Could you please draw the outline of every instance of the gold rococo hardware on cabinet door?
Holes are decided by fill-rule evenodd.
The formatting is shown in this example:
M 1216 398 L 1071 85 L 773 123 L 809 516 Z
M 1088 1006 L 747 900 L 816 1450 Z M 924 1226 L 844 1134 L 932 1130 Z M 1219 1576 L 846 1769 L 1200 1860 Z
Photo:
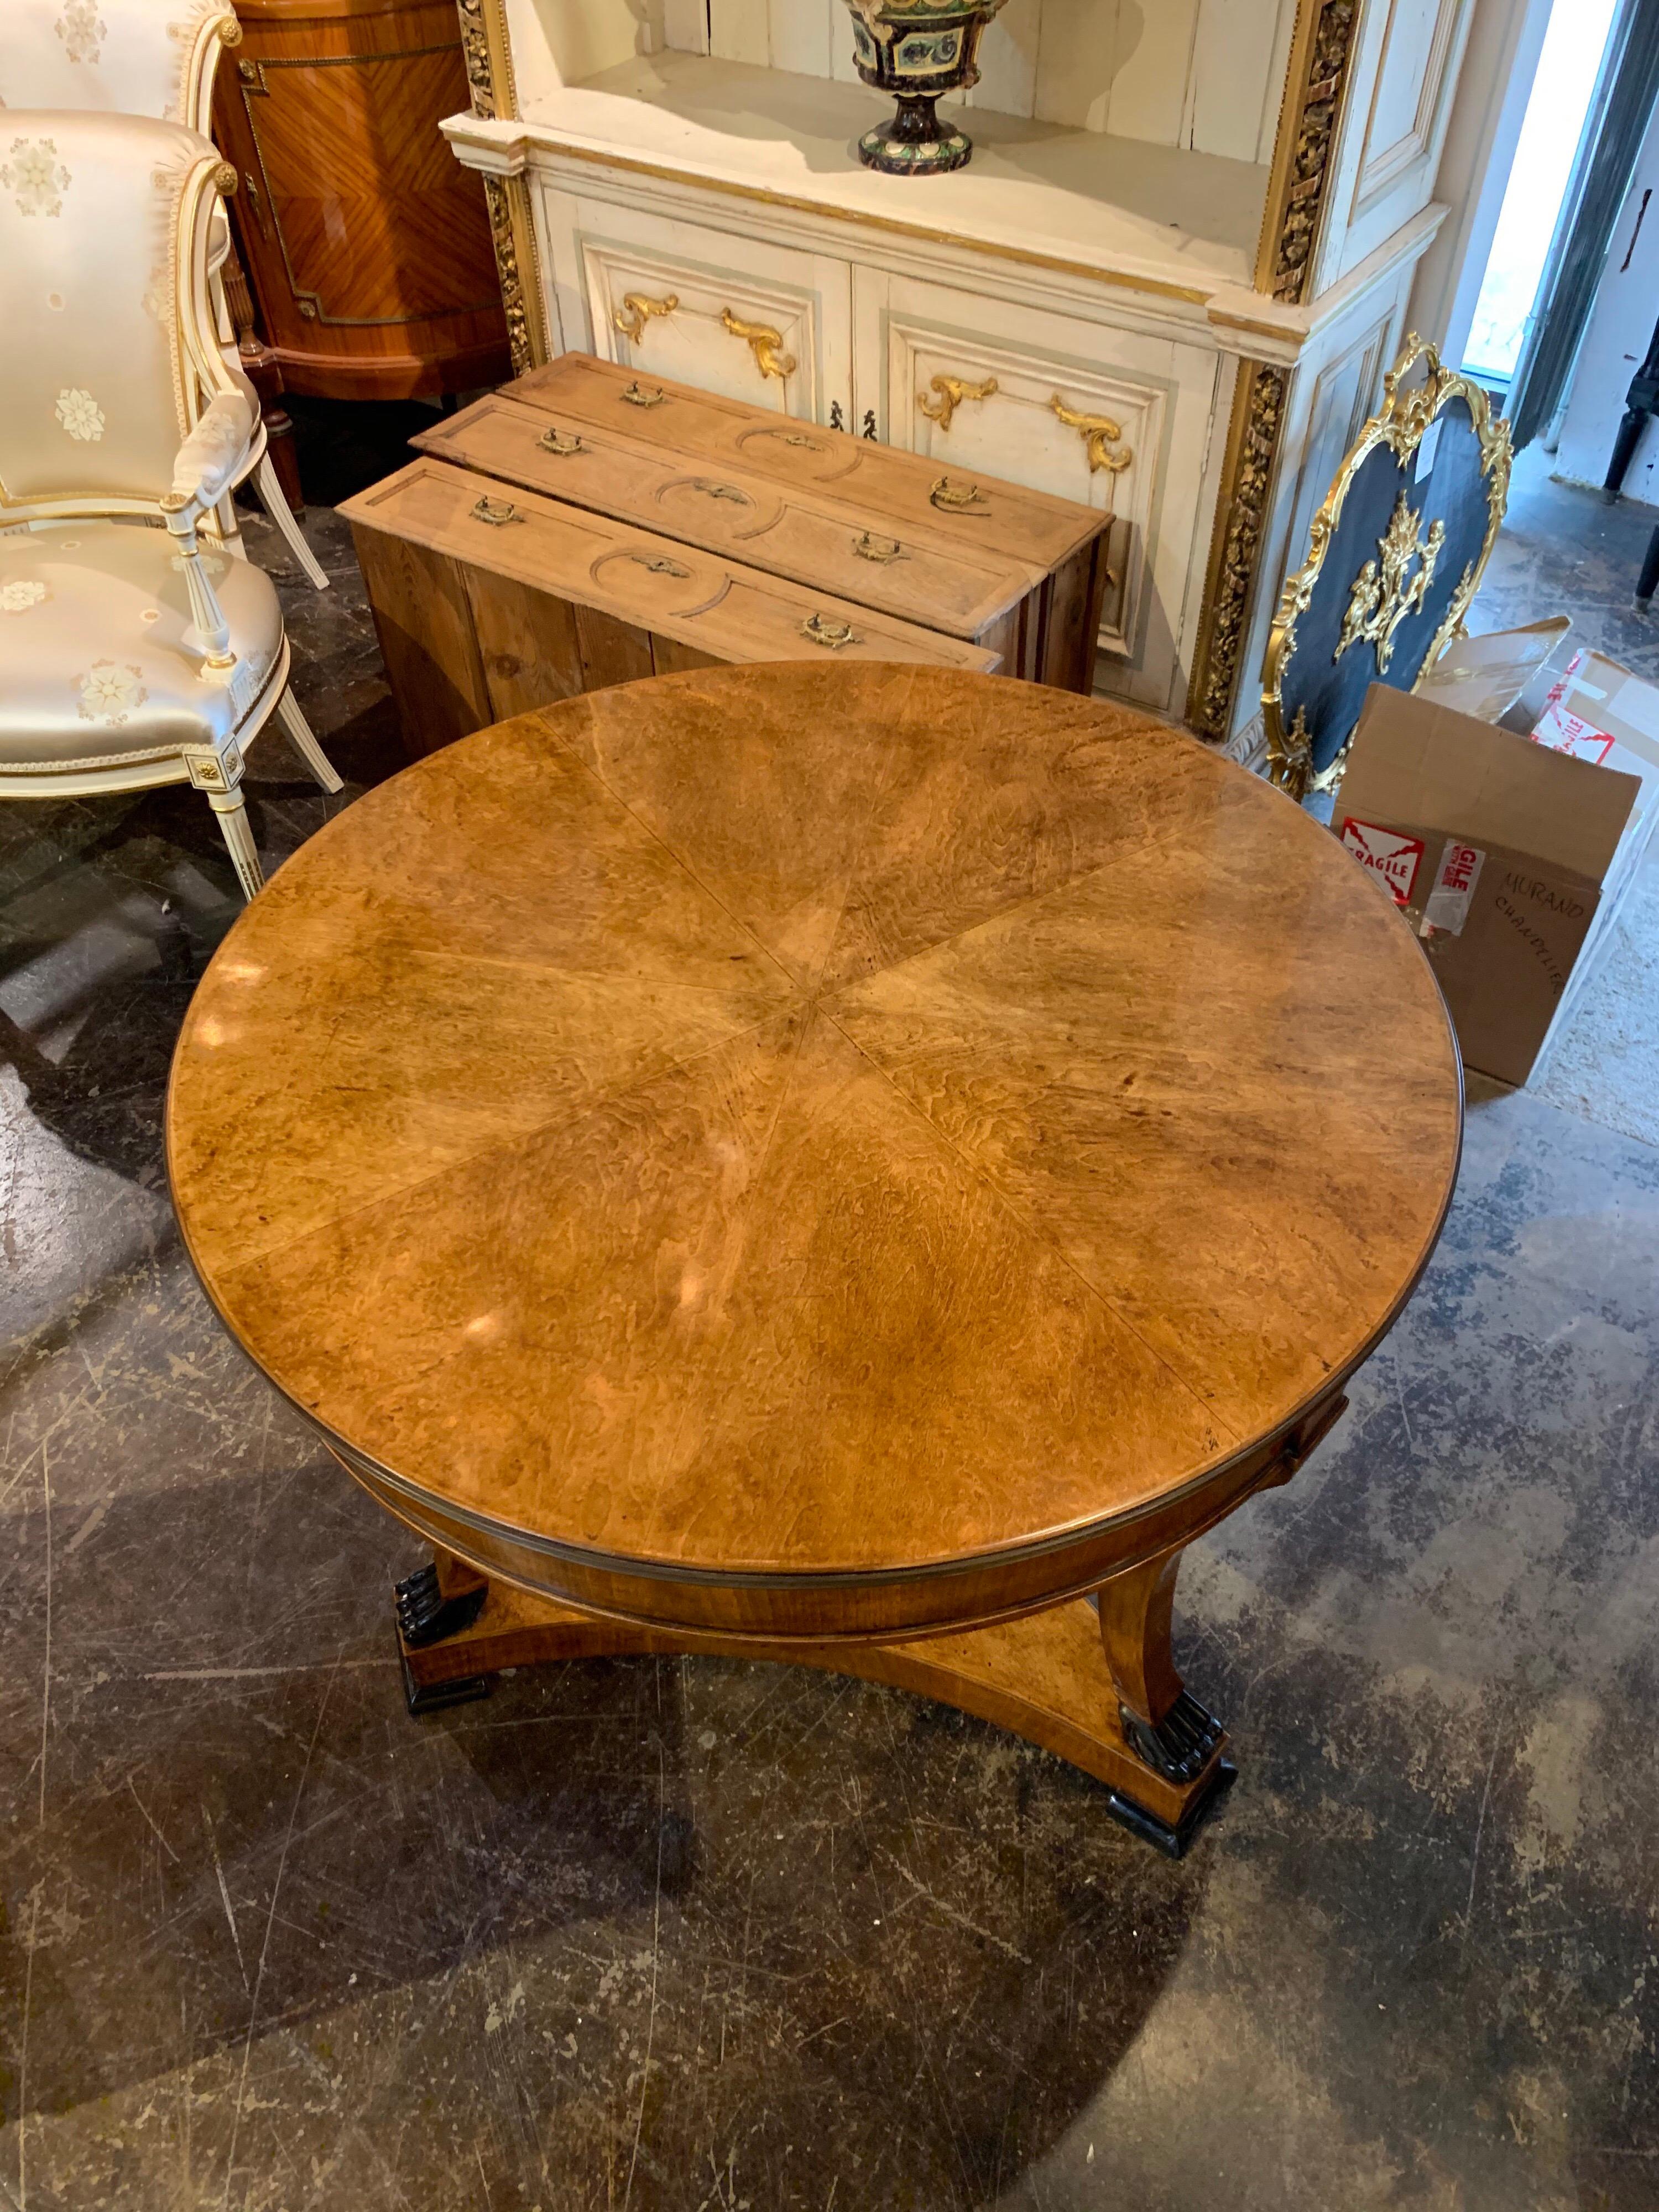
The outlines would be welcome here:
M 659 299 L 632 292 L 625 295 L 621 304 L 612 311 L 613 326 L 633 343 L 640 343 L 647 321 L 653 318 L 668 318 L 678 309 L 679 301 L 677 295 L 670 293 Z
M 1133 449 L 1121 444 L 1122 432 L 1121 422 L 1106 416 L 1093 416 L 1069 408 L 1060 393 L 1054 393 L 1050 403 L 1054 414 L 1062 425 L 1077 430 L 1085 440 L 1091 474 L 1104 470 L 1117 474 L 1127 469 L 1133 462 Z
M 1000 386 L 994 375 L 976 385 L 952 375 L 937 374 L 932 378 L 928 392 L 917 392 L 917 404 L 923 414 L 938 424 L 942 432 L 949 432 L 956 409 L 967 402 L 981 402 L 997 394 Z
M 797 365 L 794 355 L 783 353 L 781 334 L 775 328 L 739 319 L 728 306 L 721 310 L 721 323 L 726 332 L 748 344 L 762 376 L 783 381 L 794 374 Z

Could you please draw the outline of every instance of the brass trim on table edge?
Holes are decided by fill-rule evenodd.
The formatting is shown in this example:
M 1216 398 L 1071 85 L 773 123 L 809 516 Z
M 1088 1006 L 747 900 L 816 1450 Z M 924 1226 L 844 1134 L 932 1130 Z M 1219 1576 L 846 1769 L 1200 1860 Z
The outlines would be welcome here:
M 1253 588 L 1255 584 L 1288 390 L 1288 370 L 1275 364 L 1246 359 L 1240 361 L 1217 504 L 1186 714 L 1187 727 L 1218 746 L 1229 740 Z
M 419 1486 L 386 1474 L 376 1462 L 356 1452 L 313 1418 L 310 1423 L 338 1464 L 379 1505 L 427 1543 L 441 1548 L 488 1578 L 604 1622 L 665 1638 L 680 1637 L 761 1654 L 787 1649 L 853 1650 L 939 1641 L 1021 1620 L 1089 1597 L 1119 1574 L 1130 1572 L 1172 1547 L 1164 1532 L 1103 1573 L 1096 1566 L 1042 1595 L 1004 1601 L 982 1611 L 887 1627 L 817 1628 L 808 1631 L 682 1624 L 655 1614 L 627 1612 L 531 1581 L 484 1551 L 466 1549 L 464 1532 L 472 1531 L 501 1547 L 507 1525 L 436 1499 Z M 1261 1467 L 1210 1504 L 1176 1546 L 1184 1549 L 1243 1507 L 1257 1493 L 1290 1480 L 1349 1407 L 1343 1384 L 1324 1393 L 1317 1410 L 1334 1409 L 1304 1449 L 1297 1437 L 1314 1412 L 1255 1450 L 1264 1455 Z M 909 1570 L 850 1570 L 831 1574 L 749 1572 L 736 1584 L 721 1571 L 689 1569 L 680 1572 L 644 1572 L 637 1579 L 681 1587 L 802 1591 L 886 1587 L 912 1579 Z M 608 1557 L 554 1547 L 550 1540 L 533 1539 L 526 1548 L 543 1557 L 564 1558 L 592 1571 L 592 1560 Z M 961 1571 L 956 1562 L 917 1571 L 915 1578 L 927 1583 Z M 432 1502 L 442 1535 L 415 1508 L 415 1499 Z M 1242 1454 L 1222 1472 L 1233 1473 L 1254 1455 Z M 1053 1547 L 1030 1548 L 1021 1559 L 1041 1558 Z M 458 1542 L 453 1522 L 460 1523 L 464 1540 Z
M 1300 0 L 1279 122 L 1255 272 L 1255 288 L 1288 306 L 1303 305 L 1319 238 L 1332 155 L 1341 121 L 1361 0 Z
M 1402 465 L 1414 454 L 1428 428 L 1449 404 L 1461 398 L 1469 408 L 1480 448 L 1481 477 L 1487 481 L 1488 523 L 1480 554 L 1467 566 L 1411 689 L 1417 690 L 1462 624 L 1494 548 L 1506 505 L 1512 461 L 1510 427 L 1505 417 L 1493 417 L 1487 392 L 1473 379 L 1443 367 L 1437 346 L 1413 332 L 1398 360 L 1383 378 L 1384 404 L 1363 428 L 1310 527 L 1309 552 L 1301 568 L 1285 580 L 1264 665 L 1262 705 L 1270 779 L 1296 799 L 1332 790 L 1340 783 L 1352 742 L 1352 735 L 1323 770 L 1314 772 L 1304 717 L 1287 732 L 1283 717 L 1283 675 L 1296 650 L 1296 625 L 1310 605 L 1351 483 L 1370 453 L 1386 446 Z M 1403 380 L 1420 360 L 1428 365 L 1425 382 L 1404 392 Z

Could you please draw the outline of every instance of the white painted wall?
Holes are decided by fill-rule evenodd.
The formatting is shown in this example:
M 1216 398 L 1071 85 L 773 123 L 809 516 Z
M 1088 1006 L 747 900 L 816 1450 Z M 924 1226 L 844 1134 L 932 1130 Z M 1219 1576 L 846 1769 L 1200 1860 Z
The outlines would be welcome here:
M 1629 194 L 1620 213 L 1571 386 L 1553 473 L 1563 480 L 1600 486 L 1604 479 L 1631 379 L 1646 351 L 1659 311 L 1659 117 L 1658 112 L 1648 129 Z M 1659 432 L 1651 418 L 1624 483 L 1625 496 L 1646 504 L 1659 505 Z M 1644 198 L 1652 195 L 1643 215 Z
M 1295 0 L 1008 0 L 983 36 L 980 81 L 968 104 L 1045 121 L 1261 164 L 1272 157 L 1296 12 Z M 722 59 L 853 81 L 851 18 L 845 0 L 707 0 L 712 52 Z M 702 52 L 702 0 L 667 0 L 667 46 Z
M 659 51 L 663 45 L 663 0 L 506 0 L 506 20 L 520 113 L 530 114 L 557 91 L 640 55 Z M 700 18 L 703 0 L 690 0 Z

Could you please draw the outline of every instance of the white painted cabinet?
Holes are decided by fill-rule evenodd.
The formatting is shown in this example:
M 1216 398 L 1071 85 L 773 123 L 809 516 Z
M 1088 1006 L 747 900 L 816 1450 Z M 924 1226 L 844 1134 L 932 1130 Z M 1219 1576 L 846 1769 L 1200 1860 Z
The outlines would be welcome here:
M 542 202 L 548 253 L 574 343 L 625 367 L 669 377 L 787 414 L 829 422 L 832 405 L 851 415 L 851 270 L 846 260 L 757 242 L 751 236 L 584 196 L 548 191 Z
M 1119 519 L 1099 644 L 1114 665 L 1104 678 L 1126 696 L 1164 709 L 1179 672 L 1181 618 L 1194 541 L 1200 533 L 1203 480 L 1222 362 L 1215 349 L 963 291 L 860 269 L 854 276 L 855 380 L 859 407 L 874 406 L 878 433 L 889 442 L 931 457 L 952 477 L 1000 477 L 1085 504 Z
M 1306 522 L 1400 343 L 1413 271 L 1446 213 L 1431 198 L 1475 0 L 1010 0 L 984 41 L 982 80 L 957 115 L 975 142 L 972 162 L 951 174 L 905 180 L 862 167 L 855 143 L 889 104 L 852 79 L 845 0 L 465 0 L 476 112 L 443 125 L 459 157 L 500 181 L 495 229 L 521 360 L 570 347 L 926 453 L 951 480 L 994 475 L 1081 501 L 1115 517 L 1098 687 L 1246 746 L 1280 579 L 1302 559 Z

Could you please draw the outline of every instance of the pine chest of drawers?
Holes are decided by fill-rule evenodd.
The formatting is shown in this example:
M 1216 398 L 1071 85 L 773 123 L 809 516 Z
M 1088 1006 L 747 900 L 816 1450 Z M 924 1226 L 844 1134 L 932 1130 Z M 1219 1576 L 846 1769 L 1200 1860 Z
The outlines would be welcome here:
M 1072 503 L 988 480 L 949 480 L 918 458 L 670 383 L 642 382 L 607 364 L 572 354 L 477 403 L 416 441 L 422 458 L 345 504 L 410 750 L 424 753 L 488 723 L 605 684 L 715 663 L 826 657 L 940 665 L 1008 674 L 1087 692 L 1108 564 L 1108 519 Z

